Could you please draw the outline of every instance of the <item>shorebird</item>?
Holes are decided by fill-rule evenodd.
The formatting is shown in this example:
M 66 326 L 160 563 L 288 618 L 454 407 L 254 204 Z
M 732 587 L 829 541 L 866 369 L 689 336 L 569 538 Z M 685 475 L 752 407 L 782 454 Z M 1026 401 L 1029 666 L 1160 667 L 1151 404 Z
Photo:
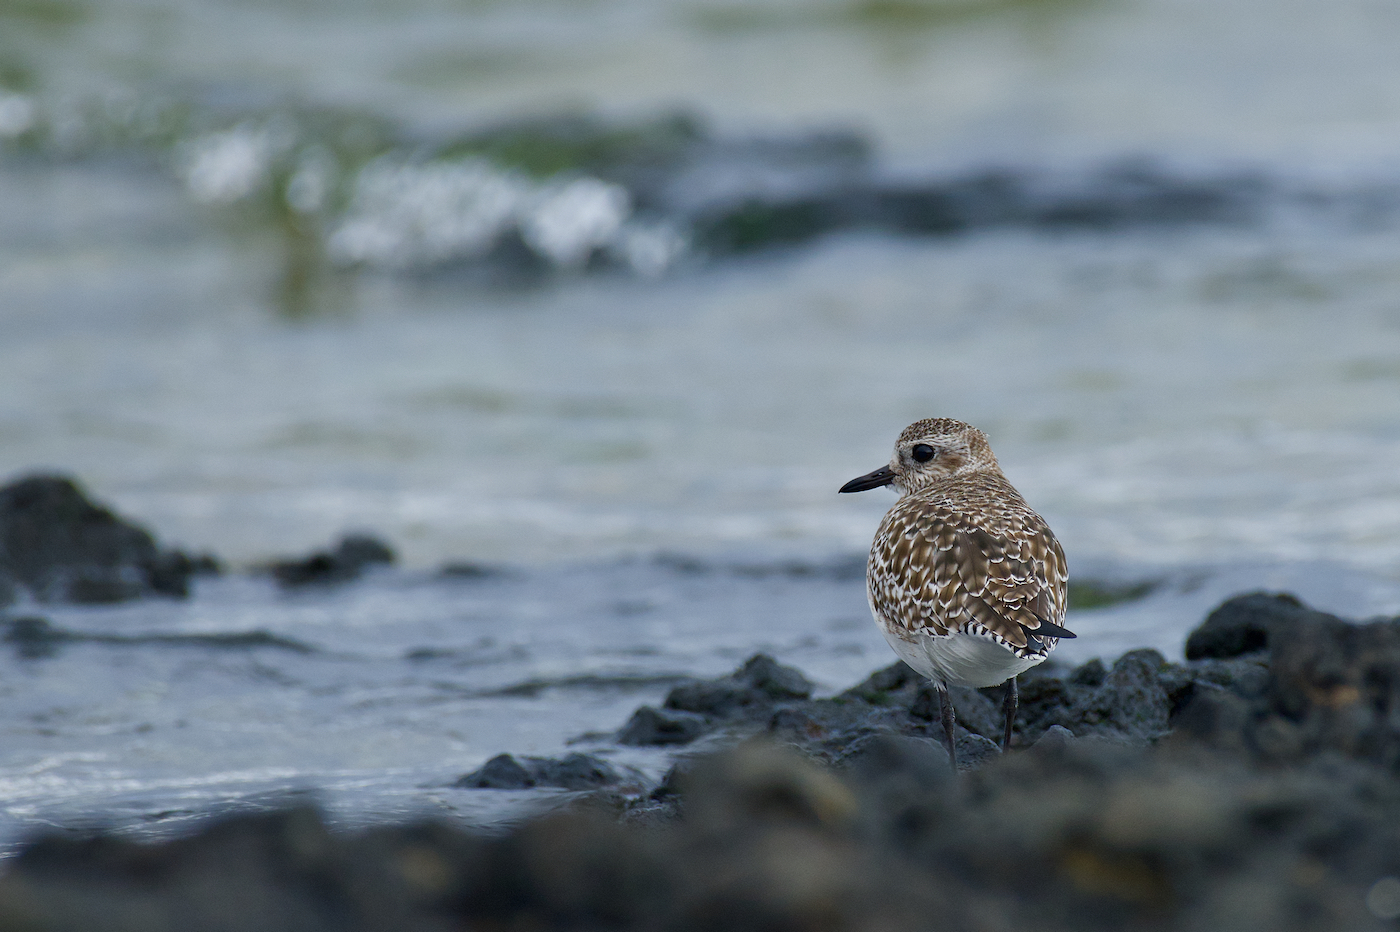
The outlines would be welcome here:
M 951 685 L 983 688 L 1005 683 L 1003 749 L 1009 746 L 1018 703 L 1016 676 L 1044 660 L 1060 639 L 1076 637 L 1064 627 L 1068 573 L 1063 549 L 1043 519 L 1031 509 L 1003 474 L 983 432 L 962 421 L 942 418 L 916 421 L 900 433 L 890 463 L 847 483 L 839 491 L 847 494 L 892 485 L 901 496 L 881 522 L 871 548 L 867 572 L 868 603 L 880 631 L 899 657 L 932 683 L 939 696 L 947 750 L 955 770 L 954 708 L 947 691 Z

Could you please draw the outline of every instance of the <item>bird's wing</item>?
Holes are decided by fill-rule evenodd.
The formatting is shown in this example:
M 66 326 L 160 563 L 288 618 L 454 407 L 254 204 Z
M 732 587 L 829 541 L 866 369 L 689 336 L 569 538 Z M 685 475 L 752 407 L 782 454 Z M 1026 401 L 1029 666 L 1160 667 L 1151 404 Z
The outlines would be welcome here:
M 992 516 L 956 510 L 943 503 L 917 500 L 893 509 L 882 525 L 871 559 L 871 599 L 887 618 L 901 624 L 910 633 L 941 635 L 982 628 L 1015 648 L 1040 653 L 1042 638 L 1075 637 L 1062 626 L 1066 609 L 1067 567 L 1061 546 L 1043 520 L 1027 507 L 1001 510 Z

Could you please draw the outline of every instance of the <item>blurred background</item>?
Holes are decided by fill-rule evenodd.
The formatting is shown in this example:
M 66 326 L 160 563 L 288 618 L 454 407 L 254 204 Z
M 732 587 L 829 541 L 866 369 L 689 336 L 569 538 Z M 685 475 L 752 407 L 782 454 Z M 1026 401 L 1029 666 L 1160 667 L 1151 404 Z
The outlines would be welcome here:
M 294 594 L 240 571 L 199 583 L 191 600 L 42 608 L 52 623 L 77 631 L 217 632 L 265 628 L 312 646 L 310 655 L 213 655 L 92 643 L 10 662 L 4 789 L 16 827 L 127 807 L 142 819 L 297 784 L 321 788 L 348 813 L 432 804 L 471 813 L 498 805 L 425 789 L 499 751 L 554 752 L 579 733 L 613 728 L 676 675 L 718 673 L 762 648 L 838 689 L 893 659 L 866 618 L 859 562 L 890 495 L 836 496 L 840 484 L 885 462 L 897 431 L 920 416 L 956 416 L 986 429 L 1009 477 L 1058 532 L 1078 580 L 1070 660 L 1152 645 L 1172 656 L 1211 603 L 1242 588 L 1288 588 L 1327 610 L 1355 616 L 1400 612 L 1400 5 L 1373 0 L 395 0 L 0 0 L 0 477 L 61 470 L 165 541 L 218 555 L 235 571 L 369 528 L 398 551 L 399 567 L 347 588 Z

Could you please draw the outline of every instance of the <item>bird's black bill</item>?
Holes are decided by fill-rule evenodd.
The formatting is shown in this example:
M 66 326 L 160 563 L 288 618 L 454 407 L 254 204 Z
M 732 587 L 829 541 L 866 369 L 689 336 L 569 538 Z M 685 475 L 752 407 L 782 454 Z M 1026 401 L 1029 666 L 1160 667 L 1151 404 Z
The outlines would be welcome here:
M 1065 628 L 1042 620 L 1039 626 L 1035 631 L 1036 634 L 1063 639 L 1073 639 L 1077 637 L 1074 633 Z
M 839 493 L 859 492 L 890 485 L 895 480 L 895 475 L 888 465 L 852 480 L 840 488 Z
M 1039 637 L 1050 637 L 1062 639 L 1073 639 L 1078 636 L 1063 627 L 1041 619 L 1037 628 L 1030 628 L 1024 625 L 1020 625 L 1027 635 Z

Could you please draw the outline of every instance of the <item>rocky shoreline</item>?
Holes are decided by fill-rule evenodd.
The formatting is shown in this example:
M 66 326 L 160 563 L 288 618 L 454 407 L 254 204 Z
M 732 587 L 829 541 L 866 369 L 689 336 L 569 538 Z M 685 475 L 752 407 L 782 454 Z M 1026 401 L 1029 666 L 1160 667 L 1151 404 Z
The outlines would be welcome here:
M 0 487 L 0 609 L 26 595 L 37 603 L 109 604 L 154 596 L 188 598 L 192 579 L 201 575 L 216 575 L 224 571 L 220 560 L 211 554 L 191 555 L 179 549 L 163 547 L 147 528 L 90 499 L 82 484 L 70 476 L 42 473 L 25 476 Z M 370 566 L 395 563 L 396 556 L 390 546 L 367 534 L 346 534 L 330 549 L 257 567 L 287 588 L 348 582 L 361 576 Z
M 1228 600 L 1191 634 L 1181 665 L 1147 649 L 1071 669 L 1048 665 L 1022 677 L 1022 712 L 1011 752 L 999 753 L 995 701 L 970 689 L 957 696 L 961 774 L 950 772 L 928 688 L 899 663 L 836 696 L 817 699 L 803 674 L 760 654 L 726 677 L 677 685 L 659 707 L 643 707 L 610 739 L 618 743 L 684 745 L 678 764 L 657 785 L 598 756 L 576 753 L 559 760 L 500 756 L 458 783 L 468 788 L 556 786 L 575 791 L 560 810 L 491 835 L 440 823 L 384 826 L 353 834 L 334 834 L 311 808 L 228 818 L 184 839 L 146 845 L 107 836 L 56 835 L 29 843 L 0 877 L 0 929 L 175 930 L 246 928 L 289 930 L 586 929 L 824 930 L 1385 929 L 1400 910 L 1400 619 L 1353 623 L 1311 609 L 1289 596 L 1255 593 Z
M 960 774 L 950 769 L 932 690 L 900 662 L 834 696 L 818 697 L 804 673 L 760 653 L 723 678 L 679 682 L 658 706 L 641 706 L 613 733 L 586 736 L 589 749 L 556 759 L 499 755 L 455 783 L 462 792 L 556 788 L 557 810 L 491 834 L 431 821 L 338 834 L 311 808 L 216 819 L 191 836 L 153 844 L 66 831 L 30 841 L 0 875 L 0 930 L 293 930 L 584 929 L 810 930 L 1385 929 L 1400 913 L 1400 618 L 1357 624 L 1312 609 L 1287 594 L 1250 593 L 1225 601 L 1188 636 L 1183 664 L 1146 649 L 1072 668 L 1050 662 L 1021 676 L 1021 708 L 1011 752 L 1000 752 L 999 692 L 955 689 Z M 93 603 L 186 595 L 192 575 L 220 571 L 217 560 L 161 547 L 149 531 L 88 500 L 79 484 L 62 476 L 31 476 L 0 489 L 0 601 Z M 260 631 L 234 635 L 128 635 L 67 632 L 36 616 L 8 619 L 5 640 L 24 657 L 47 657 L 68 641 L 203 643 L 203 639 L 304 652 L 308 645 Z M 260 568 L 285 588 L 346 582 L 395 555 L 370 536 L 349 536 L 326 551 Z M 658 781 L 609 757 L 618 747 L 655 747 L 672 754 L 677 763 Z

